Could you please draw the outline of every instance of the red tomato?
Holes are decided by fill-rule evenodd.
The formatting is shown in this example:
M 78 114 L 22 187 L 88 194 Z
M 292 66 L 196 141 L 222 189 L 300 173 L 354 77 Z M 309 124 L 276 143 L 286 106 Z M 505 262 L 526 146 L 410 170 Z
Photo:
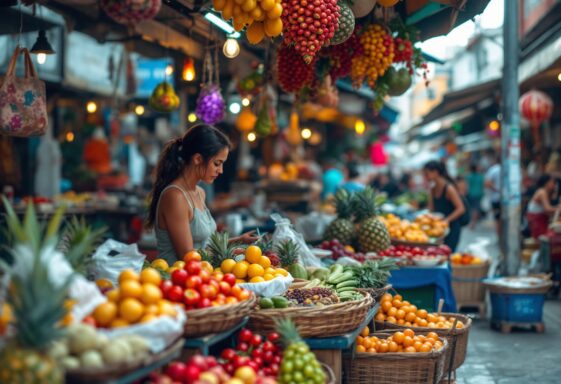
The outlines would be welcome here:
M 188 306 L 195 306 L 199 301 L 201 297 L 201 295 L 196 290 L 192 289 L 189 288 L 184 291 L 183 298 L 183 302 Z
M 237 368 L 244 366 L 247 366 L 250 361 L 251 360 L 247 357 L 237 355 L 234 359 L 234 367 Z
M 168 291 L 167 299 L 174 302 L 181 302 L 183 297 L 183 289 L 181 286 L 175 285 Z
M 234 274 L 228 273 L 223 275 L 222 281 L 228 283 L 231 287 L 235 285 L 236 283 L 236 278 Z
M 202 281 L 203 284 L 207 284 L 210 282 L 211 278 L 210 274 L 207 271 L 201 270 L 198 275 L 201 277 Z
M 189 275 L 198 275 L 201 271 L 202 269 L 201 262 L 193 260 L 186 262 L 185 269 Z
M 227 348 L 222 351 L 221 356 L 224 359 L 229 361 L 233 359 L 236 355 L 236 351 L 235 350 L 231 348 Z
M 180 382 L 185 383 L 192 383 L 198 381 L 199 377 L 202 372 L 201 368 L 194 364 L 188 364 L 185 370 L 185 373 L 183 377 Z
M 274 362 L 274 355 L 272 351 L 264 351 L 263 356 L 263 360 L 268 363 L 270 363 Z
M 243 352 L 247 352 L 249 350 L 250 346 L 250 344 L 246 342 L 239 342 L 236 348 L 238 350 Z
M 255 347 L 257 347 L 261 344 L 263 340 L 261 336 L 257 334 L 254 334 L 250 342 L 251 345 Z
M 246 365 L 250 367 L 256 372 L 258 372 L 260 367 L 258 365 L 255 361 L 251 361 L 251 359 Z
M 226 372 L 231 375 L 234 373 L 235 368 L 233 363 L 227 363 L 223 365 L 223 366 Z
M 188 272 L 182 269 L 178 269 L 173 272 L 171 276 L 171 280 L 173 284 L 178 285 L 182 287 L 184 287 L 187 279 L 188 277 Z
M 198 289 L 202 283 L 202 281 L 201 277 L 197 276 L 189 276 L 186 281 L 186 287 L 189 288 L 194 289 Z
M 273 343 L 278 341 L 280 339 L 280 335 L 278 333 L 274 332 L 273 332 L 269 334 L 267 338 L 269 341 L 273 342 Z
M 253 334 L 249 329 L 245 329 L 245 328 L 241 330 L 239 334 L 238 339 L 240 341 L 249 343 L 253 335 Z
M 272 376 L 276 376 L 278 373 L 279 369 L 279 365 L 278 363 L 274 363 L 269 366 L 269 367 L 271 371 L 272 375 Z
M 185 380 L 187 373 L 187 365 L 181 362 L 172 362 L 165 371 L 165 375 L 169 377 L 175 382 L 182 382 Z M 195 371 L 190 371 L 191 375 L 194 375 Z M 199 379 L 197 374 L 194 380 Z M 200 371 L 197 373 L 200 374 Z
M 252 358 L 262 358 L 263 356 L 263 350 L 260 348 L 255 348 L 251 353 Z
M 230 292 L 231 290 L 231 286 L 227 283 L 223 281 L 222 280 L 219 284 L 219 288 L 221 293 L 227 296 Z
M 214 356 L 207 356 L 206 359 L 206 363 L 207 369 L 212 369 L 212 368 L 217 366 L 219 364 Z
M 279 365 L 280 365 L 281 361 L 282 361 L 282 357 L 279 355 L 275 355 L 273 358 L 273 363 Z
M 169 280 L 162 280 L 160 284 L 160 288 L 165 298 L 166 296 L 167 298 L 167 292 L 173 287 L 173 283 Z
M 265 352 L 269 351 L 274 352 L 275 348 L 274 344 L 273 343 L 269 341 L 265 341 L 262 347 Z
M 216 287 L 212 285 L 208 284 L 203 284 L 200 288 L 200 292 L 202 297 L 205 298 L 212 300 L 217 296 L 218 291 Z
M 261 368 L 263 366 L 264 362 L 262 358 L 260 357 L 254 357 L 252 360 L 256 363 L 259 368 Z
M 211 306 L 212 304 L 210 299 L 206 298 L 202 298 L 199 302 L 197 306 L 199 308 L 207 308 Z

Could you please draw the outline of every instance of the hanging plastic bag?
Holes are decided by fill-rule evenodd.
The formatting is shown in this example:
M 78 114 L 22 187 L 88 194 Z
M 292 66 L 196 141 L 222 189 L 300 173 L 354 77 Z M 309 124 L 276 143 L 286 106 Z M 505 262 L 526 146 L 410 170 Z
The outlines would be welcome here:
M 119 274 L 126 269 L 131 269 L 140 274 L 144 262 L 145 256 L 139 252 L 137 244 L 126 244 L 110 239 L 106 241 L 97 249 L 92 258 L 92 262 L 91 271 L 95 279 L 105 278 L 112 282 L 115 287 L 118 282 Z
M 264 297 L 280 296 L 286 292 L 294 280 L 290 274 L 285 277 L 278 277 L 272 280 L 258 283 L 242 283 L 237 284 L 244 288 L 255 293 L 256 295 Z
M 276 227 L 272 237 L 273 246 L 276 246 L 287 240 L 291 240 L 299 245 L 299 263 L 307 267 L 321 267 L 322 265 L 321 261 L 314 255 L 307 245 L 302 235 L 294 230 L 289 219 L 285 218 L 278 214 L 272 214 L 271 218 L 275 223 Z
M 336 217 L 335 215 L 330 215 L 323 213 L 315 212 L 310 213 L 310 214 L 299 217 L 296 221 L 295 227 L 297 231 L 303 234 L 305 240 L 311 242 L 317 241 L 321 241 L 323 237 L 325 231 L 327 227 Z

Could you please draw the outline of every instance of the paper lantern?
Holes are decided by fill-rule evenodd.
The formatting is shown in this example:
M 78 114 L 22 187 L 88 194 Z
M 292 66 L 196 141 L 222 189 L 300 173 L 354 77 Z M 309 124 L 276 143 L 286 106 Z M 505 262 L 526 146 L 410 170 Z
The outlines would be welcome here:
M 519 106 L 522 117 L 529 121 L 531 125 L 535 143 L 539 146 L 540 141 L 539 130 L 540 125 L 551 117 L 553 110 L 553 103 L 550 97 L 546 94 L 540 91 L 532 90 L 527 92 L 520 97 Z

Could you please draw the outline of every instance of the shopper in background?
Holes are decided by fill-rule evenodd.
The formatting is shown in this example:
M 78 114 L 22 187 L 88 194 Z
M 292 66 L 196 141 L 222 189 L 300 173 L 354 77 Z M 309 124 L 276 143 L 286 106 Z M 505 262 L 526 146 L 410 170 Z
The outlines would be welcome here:
M 485 179 L 484 184 L 490 196 L 490 200 L 496 227 L 497 236 L 501 237 L 500 236 L 501 232 L 501 169 L 500 158 L 497 156 L 495 159 L 495 163 L 488 169 L 485 175 Z
M 351 193 L 364 190 L 366 185 L 358 170 L 357 162 L 349 162 L 346 167 L 347 179 L 340 187 L 346 190 Z
M 205 194 L 202 188 L 196 185 L 201 181 L 210 184 L 223 172 L 223 165 L 229 155 L 230 141 L 222 132 L 210 125 L 199 125 L 188 130 L 183 136 L 169 142 L 163 150 L 156 168 L 156 179 L 152 192 L 147 222 L 147 226 L 155 228 L 159 257 L 166 259 L 170 264 L 181 258 L 186 252 L 205 247 L 212 233 L 216 231 L 216 223 L 205 203 Z M 248 243 L 253 242 L 258 238 L 249 232 L 230 240 Z
M 460 239 L 461 227 L 459 219 L 465 213 L 466 209 L 453 179 L 450 177 L 444 164 L 437 161 L 431 161 L 424 165 L 423 171 L 425 179 L 430 184 L 429 203 L 428 205 L 430 210 L 444 215 L 444 220 L 449 224 L 449 233 L 443 242 L 450 247 L 454 252 Z
M 550 174 L 543 174 L 538 180 L 536 185 L 537 189 L 533 195 L 528 205 L 527 214 L 528 222 L 532 237 L 536 238 L 547 233 L 551 215 L 559 208 L 551 205 L 551 200 L 556 191 L 556 181 Z
M 323 187 L 321 195 L 322 200 L 325 200 L 329 195 L 334 195 L 337 190 L 340 186 L 345 180 L 345 177 L 343 173 L 336 165 L 334 161 L 330 160 L 326 160 L 323 165 L 324 167 L 324 171 L 322 177 L 322 183 Z
M 472 215 L 470 225 L 469 223 L 470 228 L 474 228 L 478 221 L 482 212 L 481 203 L 483 197 L 484 191 L 484 176 L 477 164 L 472 164 L 470 167 L 470 173 L 466 176 L 467 188 L 467 195 L 468 201 L 472 210 Z

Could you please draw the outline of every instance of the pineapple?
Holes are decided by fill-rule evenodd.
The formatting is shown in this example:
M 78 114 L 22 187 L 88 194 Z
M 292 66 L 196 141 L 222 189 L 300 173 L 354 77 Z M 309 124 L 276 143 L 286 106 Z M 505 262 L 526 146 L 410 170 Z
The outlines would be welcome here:
M 353 202 L 353 207 L 357 220 L 360 224 L 358 235 L 358 241 L 359 247 L 362 252 L 377 252 L 386 249 L 390 246 L 390 238 L 388 230 L 385 224 L 377 217 L 378 211 L 376 200 L 376 192 L 371 188 L 368 187 L 362 191 L 356 193 Z
M 4 204 L 6 208 L 8 229 L 14 240 L 14 247 L 11 251 L 15 261 L 13 266 L 1 265 L 2 271 L 10 275 L 11 280 L 7 295 L 7 301 L 13 313 L 16 334 L 0 354 L 0 383 L 64 383 L 64 373 L 53 359 L 46 353 L 48 347 L 57 339 L 63 336 L 63 329 L 59 326 L 66 313 L 65 304 L 71 277 L 63 281 L 53 282 L 49 275 L 49 269 L 46 263 L 49 256 L 47 252 L 52 251 L 57 239 L 57 233 L 62 217 L 62 210 L 56 212 L 46 229 L 39 224 L 33 206 L 29 205 L 23 223 L 20 222 L 9 203 L 4 198 Z
M 57 248 L 63 252 L 74 270 L 80 273 L 85 274 L 92 255 L 94 251 L 101 242 L 107 229 L 106 226 L 95 230 L 87 224 L 83 217 L 79 219 L 74 216 L 68 223 L 65 229 L 61 240 Z
M 235 255 L 234 251 L 237 247 L 237 245 L 230 243 L 229 235 L 228 232 L 219 232 L 217 231 L 211 235 L 207 247 L 208 251 L 207 255 L 208 259 L 212 266 L 216 268 L 220 267 L 222 262 L 227 259 L 235 259 Z
M 331 222 L 324 233 L 324 240 L 329 240 L 338 239 L 343 244 L 352 244 L 355 237 L 355 228 L 351 220 L 352 212 L 352 195 L 344 189 L 339 189 L 335 195 L 335 203 L 337 215 L 337 219 Z
M 278 381 L 279 384 L 295 383 L 313 383 L 322 384 L 326 382 L 326 378 L 325 373 L 313 352 L 311 352 L 308 345 L 302 340 L 294 323 L 289 318 L 276 321 L 277 332 L 281 335 L 285 348 L 279 374 Z
M 276 250 L 281 264 L 294 278 L 299 279 L 308 279 L 308 274 L 306 270 L 299 262 L 299 249 L 300 249 L 299 245 L 290 239 L 288 239 L 277 245 Z

